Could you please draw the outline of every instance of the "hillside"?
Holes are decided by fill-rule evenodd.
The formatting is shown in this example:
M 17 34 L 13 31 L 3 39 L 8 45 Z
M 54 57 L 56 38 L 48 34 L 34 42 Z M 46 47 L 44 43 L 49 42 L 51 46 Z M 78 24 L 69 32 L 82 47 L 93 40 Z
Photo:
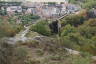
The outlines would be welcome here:
M 82 3 L 82 7 L 81 9 L 77 11 L 71 10 L 71 12 L 68 12 L 68 11 L 62 16 L 57 17 L 59 18 L 55 18 L 55 20 L 51 18 L 49 19 L 40 17 L 40 15 L 36 15 L 31 13 L 27 13 L 29 14 L 23 12 L 21 13 L 16 12 L 12 15 L 8 15 L 5 10 L 3 10 L 1 15 L 0 16 L 0 64 L 96 64 L 96 12 L 95 5 L 93 5 L 95 1 L 96 0 L 92 0 L 92 4 L 87 4 L 91 1 L 89 0 L 70 0 L 70 2 L 72 5 L 76 5 L 78 3 Z M 45 6 L 49 7 L 53 6 L 55 5 Z M 85 7 L 85 5 L 88 5 L 88 6 Z M 32 10 L 34 10 L 33 7 Z M 45 7 L 44 10 L 46 9 Z M 72 11 L 74 12 L 73 14 Z M 84 4 L 84 8 L 83 6 Z M 73 3 L 75 4 L 72 4 Z M 40 9 L 41 11 L 41 8 Z

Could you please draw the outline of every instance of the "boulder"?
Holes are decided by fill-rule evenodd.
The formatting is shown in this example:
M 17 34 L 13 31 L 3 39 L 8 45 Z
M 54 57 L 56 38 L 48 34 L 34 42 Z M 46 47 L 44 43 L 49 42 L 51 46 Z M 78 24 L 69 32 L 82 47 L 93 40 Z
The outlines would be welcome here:
M 92 56 L 92 60 L 95 61 L 96 61 L 96 56 Z

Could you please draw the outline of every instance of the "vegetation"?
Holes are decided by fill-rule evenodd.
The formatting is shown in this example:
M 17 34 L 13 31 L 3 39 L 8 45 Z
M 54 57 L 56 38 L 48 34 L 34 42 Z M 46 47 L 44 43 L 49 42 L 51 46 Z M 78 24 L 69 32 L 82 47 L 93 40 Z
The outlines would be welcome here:
M 96 0 L 70 0 L 71 3 L 80 4 L 83 8 L 92 9 L 90 8 L 95 8 L 96 6 L 95 2 L 96 4 Z
M 6 10 L 0 10 L 0 15 L 4 16 L 7 15 Z
M 77 26 L 83 24 L 83 23 L 86 18 L 82 16 L 76 15 L 72 15 L 68 16 L 63 19 L 62 20 L 62 25 L 66 25 L 69 24 L 75 26 Z
M 36 15 L 31 14 L 27 14 L 25 15 L 19 16 L 19 18 L 24 25 L 27 24 L 31 23 L 39 19 L 40 17 Z
M 56 23 L 52 22 L 49 23 L 47 20 L 40 20 L 40 17 L 36 15 L 30 14 L 22 15 L 18 15 L 18 14 L 10 16 L 6 16 L 5 11 L 1 11 L 0 14 L 3 16 L 0 16 L 0 64 L 92 64 L 93 60 L 90 58 L 94 55 L 96 55 L 96 16 L 94 13 L 93 9 L 90 9 L 96 6 L 95 2 L 96 4 L 95 0 L 91 0 L 93 1 L 91 3 L 90 0 L 77 0 L 79 1 L 75 0 L 70 0 L 70 2 L 74 3 L 80 3 L 84 8 L 88 8 L 88 9 L 81 11 L 76 14 L 71 14 L 61 19 L 60 20 L 61 26 L 62 27 L 58 28 L 58 20 L 56 20 Z M 30 25 L 30 28 L 27 34 L 23 34 L 23 36 L 25 35 L 24 39 L 27 41 L 20 40 L 19 42 L 19 40 L 15 42 L 14 40 L 11 40 L 11 38 L 14 38 L 16 34 L 20 33 L 19 32 L 24 30 L 24 26 L 25 28 L 26 29 L 28 28 L 25 26 L 29 26 Z M 78 51 L 80 52 L 78 55 L 74 54 L 72 54 L 72 50 Z M 48 3 L 52 5 L 56 4 L 54 2 L 52 2 L 54 3 Z M 66 49 L 66 48 L 71 49 L 71 52 L 67 50 Z M 22 36 L 20 36 L 20 37 L 22 40 Z M 27 31 L 25 30 L 25 31 L 23 33 Z M 17 37 L 16 41 L 18 39 Z M 96 59 L 95 62 L 96 64 Z M 50 26 L 51 24 L 51 28 Z M 59 32 L 58 30 L 59 28 Z
M 60 45 L 62 45 L 69 48 L 74 49 L 81 51 L 85 51 L 91 53 L 96 54 L 95 50 L 96 48 L 95 49 L 96 45 L 95 47 L 96 42 L 95 44 L 96 41 L 93 41 L 92 38 L 96 36 L 96 32 L 95 28 L 96 30 L 96 25 L 94 24 L 96 24 L 95 21 L 96 23 L 96 19 L 92 18 L 94 19 L 92 19 L 88 17 L 88 20 L 87 18 L 86 20 L 87 16 L 86 17 L 83 15 L 80 14 L 78 15 L 82 17 L 75 16 L 71 15 L 73 16 L 69 16 L 66 18 L 65 16 L 65 18 L 61 20 L 63 25 L 62 24 L 61 33 L 61 38 L 62 44 Z M 83 17 L 83 21 L 82 19 Z
M 41 21 L 43 20 L 39 21 L 35 26 L 34 24 L 30 30 L 40 33 L 40 34 L 48 36 L 51 35 L 51 31 L 48 25 L 48 22 L 46 21 Z
M 9 22 L 10 21 L 5 21 L 1 19 L 0 26 L 0 37 L 12 37 L 17 34 L 17 33 L 21 31 L 22 28 L 23 30 L 23 26 L 19 24 L 13 24 L 14 22 L 11 23 L 11 21 Z
M 3 64 L 24 64 L 27 57 L 26 54 L 27 56 L 27 52 L 25 48 L 23 47 L 19 47 L 19 48 L 11 44 L 9 44 L 5 41 L 7 40 L 0 40 L 0 63 Z

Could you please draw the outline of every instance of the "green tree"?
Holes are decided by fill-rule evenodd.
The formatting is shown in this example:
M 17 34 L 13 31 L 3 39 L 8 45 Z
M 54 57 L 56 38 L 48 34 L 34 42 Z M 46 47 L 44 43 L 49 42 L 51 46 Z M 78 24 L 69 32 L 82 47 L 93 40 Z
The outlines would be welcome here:
M 62 29 L 61 36 L 66 36 L 70 33 L 76 33 L 77 32 L 76 28 L 72 26 L 70 25 L 71 24 L 67 25 Z
M 89 1 L 91 0 L 87 0 L 83 5 L 84 8 L 91 9 L 95 7 L 96 5 L 96 1 L 94 0 Z
M 40 21 L 36 24 L 31 27 L 31 30 L 39 33 L 43 35 L 49 36 L 50 34 L 51 36 L 51 31 L 48 25 L 48 22 L 43 20 L 41 21 Z
M 81 35 L 87 38 L 93 38 L 91 37 L 96 36 L 96 29 L 95 31 L 96 27 L 96 20 L 94 19 L 89 19 L 88 21 L 84 21 L 86 22 L 82 25 L 78 27 L 78 31 L 79 31 Z
M 36 15 L 30 14 L 25 15 L 19 16 L 19 19 L 21 19 L 21 22 L 24 24 L 32 23 L 34 21 L 38 20 L 40 17 Z
M 16 35 L 17 33 L 21 31 L 21 29 L 23 29 L 22 25 L 12 24 L 11 24 L 7 21 L 2 21 L 4 22 L 0 23 L 0 37 L 12 37 Z
M 83 16 L 75 15 L 72 15 L 68 16 L 61 20 L 62 24 L 64 25 L 69 24 L 75 26 L 77 26 L 83 24 L 83 23 L 85 19 L 85 17 Z

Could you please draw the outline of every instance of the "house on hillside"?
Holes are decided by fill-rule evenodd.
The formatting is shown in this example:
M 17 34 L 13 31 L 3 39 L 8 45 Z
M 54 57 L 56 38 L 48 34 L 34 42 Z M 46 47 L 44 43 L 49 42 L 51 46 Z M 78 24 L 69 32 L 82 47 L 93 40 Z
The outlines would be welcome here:
M 9 11 L 14 12 L 22 12 L 22 7 L 20 6 L 9 6 L 6 8 L 7 12 L 11 12 Z
M 72 4 L 68 4 L 66 7 L 68 13 L 74 13 L 80 10 L 82 8 L 80 6 Z
M 36 14 L 36 6 L 38 6 L 38 4 L 34 2 L 35 3 L 31 2 L 26 2 L 22 4 L 23 6 L 23 12 L 26 14 Z
M 8 6 L 6 9 L 7 13 L 9 14 L 22 13 L 22 7 L 20 6 Z
M 1 10 L 6 10 L 6 13 L 10 14 L 14 14 L 16 12 L 22 12 L 21 2 L 9 2 L 5 1 L 7 2 L 2 1 L 1 0 L 0 5 Z
M 26 14 L 36 14 L 36 7 L 27 7 L 25 13 Z
M 44 18 L 48 18 L 57 17 L 58 16 L 60 12 L 59 8 L 54 5 L 54 6 L 45 5 L 39 9 L 37 13 L 39 15 L 43 18 L 46 17 Z
M 43 18 L 45 17 L 46 18 L 56 18 L 60 16 L 60 15 L 65 13 L 66 7 L 66 6 L 62 4 L 66 4 L 65 3 L 61 4 L 53 3 L 41 3 L 44 5 L 41 6 L 40 4 L 39 7 L 37 7 L 38 12 L 36 14 Z M 62 13 L 61 14 L 61 12 L 62 12 Z
M 60 14 L 63 15 L 67 13 L 67 4 L 63 3 L 60 5 L 62 6 Z

